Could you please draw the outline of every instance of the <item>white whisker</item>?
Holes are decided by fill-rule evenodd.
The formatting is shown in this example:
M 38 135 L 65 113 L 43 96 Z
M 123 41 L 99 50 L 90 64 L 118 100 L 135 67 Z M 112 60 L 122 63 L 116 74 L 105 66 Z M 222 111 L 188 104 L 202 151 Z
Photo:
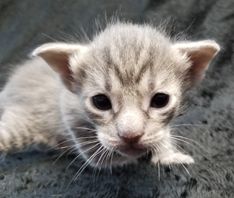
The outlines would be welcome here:
M 108 159 L 110 152 L 110 151 L 106 149 L 105 153 L 107 153 L 104 155 L 103 164 L 104 166 L 106 170 L 107 167 Z M 104 165 L 104 161 L 105 161 L 105 165 Z
M 189 153 L 175 142 L 171 142 L 172 146 L 172 148 L 179 148 L 178 150 L 178 152 L 180 148 L 181 149 L 184 153 L 188 154 Z
M 98 161 L 96 165 L 98 166 L 98 165 L 100 161 L 100 166 L 99 171 L 97 175 L 97 179 L 98 181 L 98 177 L 100 173 L 104 159 L 105 159 L 105 154 L 106 154 L 108 150 L 104 147 L 103 148 L 99 153 L 102 153 L 101 156 L 100 156 Z
M 74 180 L 76 180 L 83 171 L 90 163 L 98 154 L 99 156 L 99 153 L 101 153 L 103 149 L 103 146 L 101 146 L 96 152 L 92 154 L 90 158 L 86 160 L 86 161 L 81 167 L 75 175 Z
M 58 144 L 54 146 L 47 149 L 45 150 L 48 151 L 52 150 L 56 148 L 60 145 L 65 143 L 74 141 L 75 140 L 71 139 L 69 140 L 68 140 L 61 142 Z
M 112 172 L 111 167 L 112 163 L 111 165 L 111 157 L 113 149 L 109 150 L 108 149 L 108 153 L 105 166 L 106 168 L 108 164 L 107 164 L 109 161 L 109 166 L 110 172 Z
M 158 179 L 160 182 L 160 164 L 159 159 L 157 163 L 158 165 Z
M 177 148 L 173 146 L 173 145 L 166 142 L 162 143 L 161 141 L 160 143 L 166 150 L 167 148 L 167 151 L 175 152 L 174 151 L 180 152 Z
M 190 172 L 188 170 L 182 162 L 181 164 L 185 170 L 188 174 L 190 176 L 191 176 Z
M 172 134 L 171 137 L 179 138 L 187 140 L 192 142 L 196 144 L 201 147 L 202 147 L 202 145 L 195 141 L 189 138 L 183 136 L 175 135 Z
M 83 146 L 94 143 L 98 143 L 99 141 L 97 139 L 92 141 L 87 141 L 77 144 L 76 146 L 80 148 L 82 146 Z
M 76 150 L 77 150 L 77 146 L 73 146 L 74 148 L 68 152 L 66 156 L 68 156 L 73 152 Z
M 159 152 L 160 148 L 159 149 L 160 146 L 156 144 L 151 147 L 153 154 L 158 156 L 159 157 Z M 158 157 L 157 165 L 158 163 L 158 179 L 160 182 L 160 161 Z
M 101 144 L 99 143 L 98 143 L 93 146 L 87 149 L 81 153 L 76 156 L 71 162 L 66 169 L 66 172 L 68 170 L 70 166 L 74 163 L 74 161 L 78 158 L 84 153 L 94 148 L 99 145 Z
M 71 183 L 76 180 L 83 171 L 90 163 L 94 157 L 96 157 L 99 153 L 99 152 L 102 148 L 102 146 L 98 148 L 99 149 L 95 151 L 86 161 L 80 168 L 69 183 L 68 185 L 69 187 Z
M 76 140 L 89 139 L 93 139 L 98 137 L 96 136 L 89 136 L 87 137 L 83 137 L 75 138 Z
M 198 148 L 189 142 L 187 142 L 190 141 L 198 145 L 200 148 L 208 153 L 210 152 L 201 145 L 195 141 L 192 140 L 181 136 L 171 136 L 171 138 L 185 143 L 191 146 L 196 149 L 198 149 Z M 185 140 L 189 140 L 187 141 Z M 182 138 L 184 139 L 181 139 Z
M 194 127 L 206 127 L 211 125 L 205 124 L 179 124 L 177 125 L 172 125 L 172 127 L 187 127 L 185 126 Z
M 114 153 L 112 148 L 111 152 L 110 163 L 110 171 L 112 175 L 112 169 L 113 157 Z
M 67 152 L 73 148 L 74 147 L 70 147 L 70 148 L 61 153 L 56 159 L 53 163 L 53 165 Z
M 80 129 L 89 131 L 93 131 L 96 132 L 97 130 L 85 127 L 77 127 L 79 126 L 73 128 L 78 129 Z

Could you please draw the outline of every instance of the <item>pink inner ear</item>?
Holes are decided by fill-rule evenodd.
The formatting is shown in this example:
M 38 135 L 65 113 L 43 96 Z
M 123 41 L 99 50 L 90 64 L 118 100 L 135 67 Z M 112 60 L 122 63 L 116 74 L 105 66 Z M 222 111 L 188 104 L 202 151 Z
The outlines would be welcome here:
M 210 40 L 203 40 L 205 41 L 191 42 L 178 43 L 173 46 L 173 47 L 181 52 L 181 53 L 186 55 L 191 62 L 191 65 L 189 69 L 190 77 L 189 75 L 190 81 L 190 86 L 193 86 L 200 82 L 200 80 L 204 77 L 206 69 L 207 69 L 211 61 L 216 54 L 220 49 L 219 45 L 214 41 Z
M 48 52 L 42 53 L 40 55 L 51 67 L 55 72 L 59 74 L 62 81 L 65 84 L 67 88 L 71 90 L 72 86 L 73 79 L 72 76 L 72 72 L 70 68 L 69 61 L 69 54 L 62 52 L 52 52 L 46 51 Z
M 207 69 L 211 61 L 216 54 L 219 50 L 220 49 L 218 44 L 214 41 L 206 40 L 207 41 L 202 41 L 186 43 L 179 43 L 174 45 L 174 47 L 187 56 L 190 61 L 191 61 L 191 65 L 189 69 L 191 86 L 193 86 L 200 82 L 200 80 L 204 77 L 206 69 Z
M 75 91 L 73 90 L 72 90 L 74 82 L 73 75 L 73 74 L 70 63 L 70 59 L 72 55 L 77 54 L 84 49 L 86 49 L 87 48 L 78 44 L 60 43 L 47 43 L 35 49 L 32 53 L 33 56 L 38 56 L 42 57 L 55 72 L 59 74 L 60 78 L 63 83 L 70 91 Z
M 192 63 L 191 70 L 190 68 L 191 74 L 192 79 L 193 77 L 193 83 L 195 84 L 197 83 L 204 77 L 206 69 L 207 69 L 209 64 L 214 56 L 216 52 L 217 51 L 213 48 L 206 48 L 196 51 L 188 52 L 188 54 L 187 54 Z

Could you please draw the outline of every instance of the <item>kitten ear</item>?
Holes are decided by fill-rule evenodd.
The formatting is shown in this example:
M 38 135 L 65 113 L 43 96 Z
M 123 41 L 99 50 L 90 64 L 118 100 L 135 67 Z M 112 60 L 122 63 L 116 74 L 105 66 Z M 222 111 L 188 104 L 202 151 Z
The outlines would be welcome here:
M 75 54 L 80 52 L 84 47 L 77 44 L 56 43 L 49 43 L 41 46 L 37 48 L 33 51 L 31 55 L 34 56 L 39 56 L 43 58 L 56 73 L 58 73 L 62 81 L 68 89 L 72 91 L 72 84 L 74 80 L 72 76 L 72 69 L 70 65 L 70 57 Z
M 214 41 L 209 40 L 205 40 L 205 41 L 194 42 L 182 43 L 175 44 L 174 47 L 176 48 L 188 57 L 192 64 L 189 70 L 190 74 L 190 78 L 192 86 L 197 84 L 203 78 L 208 67 L 211 61 L 220 49 L 219 45 Z

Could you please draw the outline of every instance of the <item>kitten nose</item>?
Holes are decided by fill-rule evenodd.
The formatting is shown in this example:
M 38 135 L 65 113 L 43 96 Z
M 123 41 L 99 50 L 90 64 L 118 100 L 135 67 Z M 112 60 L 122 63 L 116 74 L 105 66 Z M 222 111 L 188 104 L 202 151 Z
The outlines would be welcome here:
M 131 144 L 136 143 L 138 142 L 143 135 L 143 133 L 139 134 L 129 134 L 125 133 L 127 134 L 118 134 L 121 139 L 127 143 Z

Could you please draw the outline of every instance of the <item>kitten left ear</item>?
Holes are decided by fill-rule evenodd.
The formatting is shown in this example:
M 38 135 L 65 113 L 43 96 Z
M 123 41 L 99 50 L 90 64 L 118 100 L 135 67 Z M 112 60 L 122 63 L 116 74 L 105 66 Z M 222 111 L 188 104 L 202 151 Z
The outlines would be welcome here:
M 72 69 L 70 65 L 70 57 L 75 54 L 79 53 L 84 47 L 76 44 L 56 43 L 49 43 L 41 46 L 37 48 L 33 51 L 31 55 L 34 56 L 39 56 L 44 59 L 53 70 L 57 73 L 58 73 L 62 81 L 67 88 L 72 91 L 72 84 L 74 80 L 72 76 Z
M 191 84 L 194 85 L 198 83 L 203 78 L 208 67 L 211 61 L 220 49 L 219 45 L 214 41 L 209 40 L 205 40 L 205 41 L 182 43 L 175 44 L 173 47 L 177 48 L 179 51 L 186 55 L 191 62 L 191 67 L 189 68 Z

